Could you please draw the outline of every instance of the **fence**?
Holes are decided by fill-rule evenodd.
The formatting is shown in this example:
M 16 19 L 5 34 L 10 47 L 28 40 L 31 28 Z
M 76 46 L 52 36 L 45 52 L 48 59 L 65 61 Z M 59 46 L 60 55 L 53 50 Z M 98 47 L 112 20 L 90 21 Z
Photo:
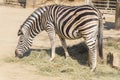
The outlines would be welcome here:
M 99 9 L 104 10 L 104 13 L 110 13 L 115 14 L 116 6 L 116 4 L 117 0 L 91 0 L 90 4 L 91 4 L 98 8 Z
M 91 4 L 95 6 L 99 9 L 106 10 L 110 10 L 108 11 L 113 12 L 116 8 L 116 4 L 117 0 L 82 0 L 80 1 L 85 1 L 87 5 L 88 4 Z M 20 5 L 24 7 L 27 6 L 32 6 L 33 7 L 38 4 L 48 1 L 49 0 L 2 0 L 6 3 L 4 4 L 10 4 L 17 5 L 15 4 Z M 53 0 L 56 1 L 60 1 L 58 0 Z M 69 1 L 70 1 L 71 0 L 69 0 Z M 73 1 L 74 1 L 75 0 L 73 0 Z

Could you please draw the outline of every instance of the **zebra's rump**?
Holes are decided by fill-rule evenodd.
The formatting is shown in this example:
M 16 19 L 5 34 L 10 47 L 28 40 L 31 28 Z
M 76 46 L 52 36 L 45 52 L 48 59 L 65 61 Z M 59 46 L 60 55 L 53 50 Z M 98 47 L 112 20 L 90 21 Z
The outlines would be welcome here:
M 54 17 L 54 21 L 55 29 L 56 29 L 58 34 L 62 36 L 61 37 L 69 39 L 77 39 L 81 37 L 82 35 L 82 30 L 85 34 L 86 33 L 85 31 L 86 29 L 88 33 L 91 33 L 87 30 L 89 30 L 93 28 L 98 26 L 98 22 L 99 18 L 98 15 L 99 15 L 96 9 L 95 9 L 91 6 L 87 5 L 81 6 L 65 6 L 57 5 L 58 6 L 53 5 L 55 6 L 51 8 L 55 9 L 54 11 L 54 15 L 51 16 Z

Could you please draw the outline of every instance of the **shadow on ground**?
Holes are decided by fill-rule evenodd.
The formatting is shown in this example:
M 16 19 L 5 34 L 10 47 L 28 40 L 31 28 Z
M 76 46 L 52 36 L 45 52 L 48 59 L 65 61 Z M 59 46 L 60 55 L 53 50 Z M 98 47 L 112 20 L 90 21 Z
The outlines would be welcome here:
M 107 22 L 103 25 L 105 25 L 104 28 L 108 30 L 113 29 L 115 29 L 115 23 L 113 22 Z
M 71 58 L 78 61 L 78 63 L 84 65 L 88 65 L 88 49 L 85 43 L 83 42 L 72 46 L 70 46 L 67 48 Z M 65 56 L 64 51 L 62 47 L 56 47 L 56 54 L 57 54 L 62 57 Z M 31 49 L 30 52 L 32 51 L 36 51 L 39 52 L 44 50 L 44 52 L 45 50 L 50 57 L 51 51 L 51 49 Z M 28 56 L 29 56 L 29 55 L 28 54 Z

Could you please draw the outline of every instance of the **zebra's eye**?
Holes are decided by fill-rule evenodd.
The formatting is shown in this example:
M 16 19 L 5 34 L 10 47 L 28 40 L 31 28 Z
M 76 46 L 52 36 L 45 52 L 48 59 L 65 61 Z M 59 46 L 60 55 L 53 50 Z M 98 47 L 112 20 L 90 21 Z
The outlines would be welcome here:
M 22 43 L 24 41 L 19 41 Z

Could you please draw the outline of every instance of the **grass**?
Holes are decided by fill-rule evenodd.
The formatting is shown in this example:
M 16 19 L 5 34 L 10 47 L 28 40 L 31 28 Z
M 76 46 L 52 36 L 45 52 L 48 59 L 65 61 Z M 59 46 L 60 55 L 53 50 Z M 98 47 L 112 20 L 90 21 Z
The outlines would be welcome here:
M 102 64 L 98 63 L 96 71 L 92 73 L 93 72 L 90 72 L 89 66 L 87 64 L 88 58 L 87 60 L 88 55 L 88 51 L 85 44 L 84 43 L 80 43 L 80 44 L 68 47 L 69 53 L 70 51 L 71 58 L 65 59 L 63 55 L 64 55 L 63 49 L 60 47 L 56 48 L 56 57 L 54 61 L 53 62 L 49 62 L 50 55 L 50 51 L 49 49 L 37 50 L 33 49 L 28 57 L 25 57 L 21 59 L 17 59 L 17 58 L 10 57 L 4 60 L 9 63 L 18 63 L 28 65 L 28 64 L 33 66 L 36 67 L 37 71 L 34 71 L 38 74 L 46 76 L 59 77 L 60 79 L 58 80 L 119 80 L 120 78 L 120 71 L 110 67 L 109 65 L 106 65 L 106 60 L 104 64 Z M 120 52 L 120 41 L 110 40 L 109 39 L 104 41 L 104 50 L 105 54 L 109 53 L 110 51 L 118 53 Z

